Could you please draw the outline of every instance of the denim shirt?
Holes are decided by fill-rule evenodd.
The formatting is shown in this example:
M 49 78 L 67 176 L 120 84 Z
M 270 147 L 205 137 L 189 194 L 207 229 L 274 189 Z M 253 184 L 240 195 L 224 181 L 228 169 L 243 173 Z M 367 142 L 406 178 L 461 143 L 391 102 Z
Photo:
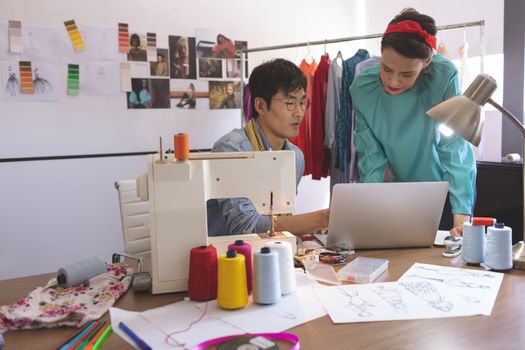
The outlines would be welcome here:
M 229 199 L 210 199 L 207 204 L 208 236 L 216 236 L 249 233 L 260 233 L 268 231 L 270 226 L 270 220 L 268 216 L 260 215 L 252 203 L 248 198 L 233 198 Z M 214 145 L 212 149 L 213 152 L 234 152 L 253 151 L 251 144 L 243 129 L 235 129 L 230 132 L 219 139 Z M 282 150 L 291 150 L 295 152 L 296 171 L 296 186 L 298 186 L 304 171 L 304 157 L 302 151 L 297 147 L 286 140 Z

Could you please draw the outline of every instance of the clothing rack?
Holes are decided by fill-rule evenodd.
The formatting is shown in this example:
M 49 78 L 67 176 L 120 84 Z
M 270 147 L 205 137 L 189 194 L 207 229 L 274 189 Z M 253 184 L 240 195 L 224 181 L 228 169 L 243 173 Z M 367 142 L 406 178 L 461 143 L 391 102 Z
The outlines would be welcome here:
M 246 59 L 246 54 L 252 52 L 257 52 L 268 51 L 301 47 L 313 45 L 322 45 L 345 42 L 381 38 L 384 33 L 380 33 L 376 34 L 371 34 L 360 36 L 347 37 L 334 39 L 328 39 L 308 42 L 301 42 L 297 43 L 262 47 L 251 48 L 243 50 L 239 50 L 241 61 L 240 73 L 241 77 L 241 103 L 243 103 L 244 72 Z M 459 29 L 478 26 L 480 30 L 480 72 L 484 73 L 484 59 L 486 51 L 485 42 L 485 20 L 480 20 L 482 21 L 469 22 L 440 26 L 437 27 L 438 32 L 446 30 Z M 241 108 L 241 127 L 245 124 L 244 108 Z

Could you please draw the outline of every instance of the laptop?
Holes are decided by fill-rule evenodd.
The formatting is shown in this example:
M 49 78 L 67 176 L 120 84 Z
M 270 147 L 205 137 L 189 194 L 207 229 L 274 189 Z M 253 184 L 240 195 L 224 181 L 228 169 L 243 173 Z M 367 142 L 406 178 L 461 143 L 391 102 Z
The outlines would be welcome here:
M 434 242 L 448 190 L 448 182 L 407 182 L 403 183 L 353 183 L 337 184 L 333 187 L 327 241 L 328 245 L 334 245 L 350 249 L 404 248 L 415 247 L 430 247 Z

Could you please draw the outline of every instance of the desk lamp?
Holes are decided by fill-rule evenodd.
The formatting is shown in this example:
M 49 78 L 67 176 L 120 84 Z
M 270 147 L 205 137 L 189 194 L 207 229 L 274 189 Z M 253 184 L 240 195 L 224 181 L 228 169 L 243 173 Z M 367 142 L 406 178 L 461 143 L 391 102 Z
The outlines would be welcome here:
M 445 125 L 461 136 L 466 140 L 475 146 L 479 146 L 483 125 L 483 120 L 481 116 L 481 108 L 486 103 L 491 104 L 513 123 L 520 131 L 524 139 L 522 156 L 525 156 L 525 126 L 512 113 L 492 100 L 491 96 L 497 87 L 495 79 L 488 75 L 484 74 L 480 74 L 474 80 L 463 95 L 452 97 L 430 108 L 426 113 L 433 119 Z M 513 247 L 513 260 L 515 268 L 525 269 L 525 245 L 522 240 Z M 524 206 L 524 232 L 525 230 L 525 167 L 524 169 L 523 180 L 524 196 L 523 200 Z

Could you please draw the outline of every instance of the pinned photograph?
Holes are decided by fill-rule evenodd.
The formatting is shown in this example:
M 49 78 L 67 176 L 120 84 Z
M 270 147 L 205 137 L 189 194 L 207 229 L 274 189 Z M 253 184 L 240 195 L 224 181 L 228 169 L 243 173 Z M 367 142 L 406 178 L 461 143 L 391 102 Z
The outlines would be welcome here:
M 128 109 L 139 109 L 162 108 L 170 108 L 169 79 L 151 79 L 133 78 L 131 81 L 132 88 L 131 92 L 126 93 Z
M 196 61 L 195 42 L 195 38 L 191 37 L 175 36 L 169 36 L 170 68 L 170 77 L 173 79 L 196 79 Z
M 223 78 L 223 72 L 222 63 L 223 63 L 221 59 L 203 58 L 198 59 L 199 65 L 199 78 L 212 78 L 219 79 Z
M 156 49 L 157 52 L 156 57 L 157 57 L 156 62 L 150 62 L 150 72 L 151 76 L 160 77 L 169 77 L 168 58 L 168 49 Z
M 225 79 L 240 78 L 240 50 L 245 50 L 248 46 L 246 41 L 237 41 L 233 39 L 233 32 L 221 31 L 205 29 L 196 29 L 196 49 L 199 78 L 216 79 Z M 218 69 L 219 65 L 218 61 L 222 61 L 220 75 Z
M 134 33 L 130 35 L 130 48 L 127 54 L 127 61 L 138 61 L 147 62 L 147 55 L 146 46 L 147 44 L 145 35 L 139 35 L 138 33 Z
M 209 95 L 208 84 L 206 81 L 192 80 L 172 80 L 170 83 L 170 96 L 173 100 L 171 105 L 181 109 L 209 109 Z
M 210 109 L 234 109 L 241 108 L 241 99 L 240 82 L 228 81 L 209 81 L 209 91 Z

